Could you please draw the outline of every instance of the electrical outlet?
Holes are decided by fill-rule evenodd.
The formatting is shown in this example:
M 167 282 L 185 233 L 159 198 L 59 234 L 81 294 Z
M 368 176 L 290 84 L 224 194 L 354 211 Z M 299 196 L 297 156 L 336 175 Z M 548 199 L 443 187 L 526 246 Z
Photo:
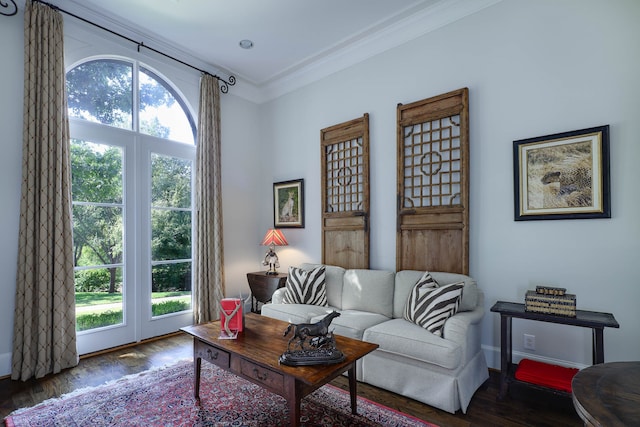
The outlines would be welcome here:
M 529 334 L 524 334 L 524 349 L 533 350 L 535 351 L 535 335 Z

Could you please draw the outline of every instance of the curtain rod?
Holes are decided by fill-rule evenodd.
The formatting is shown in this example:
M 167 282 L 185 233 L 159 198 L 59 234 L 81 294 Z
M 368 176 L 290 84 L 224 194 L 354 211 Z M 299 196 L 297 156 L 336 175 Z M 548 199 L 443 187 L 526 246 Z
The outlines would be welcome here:
M 126 40 L 137 45 L 138 52 L 140 52 L 140 48 L 145 48 L 174 61 L 179 63 L 205 74 L 210 75 L 217 79 L 220 83 L 220 91 L 223 93 L 227 93 L 230 86 L 236 85 L 236 76 L 230 75 L 227 81 L 217 75 L 212 74 L 188 63 L 167 54 L 151 47 L 147 46 L 142 42 L 138 42 L 126 36 L 93 22 L 44 1 L 40 0 L 32 0 L 35 2 L 43 4 L 53 9 L 66 14 L 103 30 Z M 9 7 L 1 0 L 0 0 L 0 7 Z M 7 16 L 15 15 L 17 12 L 17 7 L 14 12 Z M 15 8 L 15 4 L 14 0 L 8 0 L 13 3 Z M 4 14 L 1 9 L 0 8 L 0 13 Z

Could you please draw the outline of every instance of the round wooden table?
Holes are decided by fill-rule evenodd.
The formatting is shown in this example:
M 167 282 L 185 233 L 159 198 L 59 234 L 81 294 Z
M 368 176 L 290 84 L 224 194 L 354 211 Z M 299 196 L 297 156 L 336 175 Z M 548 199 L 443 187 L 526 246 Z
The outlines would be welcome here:
M 572 396 L 575 409 L 587 426 L 601 426 L 605 427 L 626 426 L 640 426 L 640 362 L 614 362 L 594 365 L 582 370 L 575 375 L 572 381 Z

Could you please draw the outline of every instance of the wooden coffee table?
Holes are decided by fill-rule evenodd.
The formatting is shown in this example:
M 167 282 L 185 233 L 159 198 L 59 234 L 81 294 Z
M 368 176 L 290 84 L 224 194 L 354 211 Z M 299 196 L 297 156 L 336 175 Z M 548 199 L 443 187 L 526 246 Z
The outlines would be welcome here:
M 355 364 L 357 360 L 376 349 L 379 345 L 336 335 L 336 347 L 345 355 L 345 361 L 336 364 L 293 367 L 279 364 L 279 357 L 287 348 L 288 338 L 283 337 L 283 333 L 289 323 L 247 312 L 245 319 L 245 330 L 239 334 L 237 339 L 220 339 L 220 321 L 180 328 L 194 337 L 194 397 L 199 400 L 201 360 L 205 360 L 284 397 L 288 402 L 291 426 L 298 426 L 300 422 L 300 403 L 303 397 L 311 393 L 346 371 L 348 374 L 352 413 L 357 415 L 357 382 L 355 376 Z

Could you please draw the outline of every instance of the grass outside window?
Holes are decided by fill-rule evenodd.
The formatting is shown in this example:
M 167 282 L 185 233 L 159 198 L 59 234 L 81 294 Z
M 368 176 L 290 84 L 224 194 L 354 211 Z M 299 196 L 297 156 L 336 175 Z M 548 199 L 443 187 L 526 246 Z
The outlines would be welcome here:
M 76 330 L 81 331 L 108 326 L 116 325 L 123 322 L 122 299 L 122 293 L 88 292 L 78 292 L 76 295 Z M 158 316 L 188 310 L 191 308 L 191 291 L 182 292 L 175 291 L 173 292 L 156 292 L 152 293 L 152 316 Z

